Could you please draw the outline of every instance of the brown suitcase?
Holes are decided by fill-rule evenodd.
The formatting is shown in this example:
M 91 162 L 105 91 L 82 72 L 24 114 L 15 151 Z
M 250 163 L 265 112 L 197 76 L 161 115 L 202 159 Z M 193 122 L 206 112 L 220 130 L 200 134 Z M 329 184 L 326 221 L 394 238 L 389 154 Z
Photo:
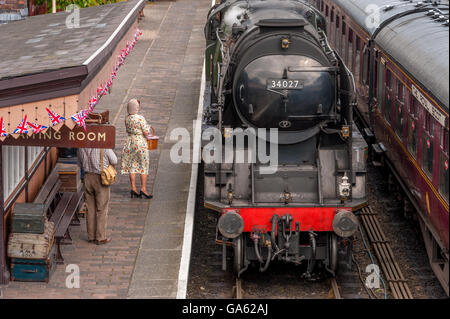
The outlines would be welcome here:
M 78 192 L 81 188 L 80 168 L 77 164 L 57 163 L 55 169 L 58 174 L 60 179 L 62 183 L 60 191 L 65 192 Z

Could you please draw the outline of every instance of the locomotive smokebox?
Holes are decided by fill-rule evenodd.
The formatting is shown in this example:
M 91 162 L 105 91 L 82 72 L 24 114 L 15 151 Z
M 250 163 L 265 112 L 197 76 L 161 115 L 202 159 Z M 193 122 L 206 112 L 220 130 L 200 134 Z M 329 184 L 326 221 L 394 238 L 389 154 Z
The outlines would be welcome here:
M 293 29 L 297 32 L 286 33 L 282 28 L 264 28 L 265 22 L 260 22 L 259 25 L 263 32 L 247 45 L 244 44 L 238 60 L 238 64 L 234 74 L 233 91 L 234 104 L 241 121 L 256 128 L 277 128 L 282 132 L 292 132 L 311 131 L 315 129 L 315 133 L 307 134 L 308 138 L 317 133 L 317 126 L 330 116 L 334 108 L 336 85 L 336 70 L 330 62 L 320 46 L 301 28 Z

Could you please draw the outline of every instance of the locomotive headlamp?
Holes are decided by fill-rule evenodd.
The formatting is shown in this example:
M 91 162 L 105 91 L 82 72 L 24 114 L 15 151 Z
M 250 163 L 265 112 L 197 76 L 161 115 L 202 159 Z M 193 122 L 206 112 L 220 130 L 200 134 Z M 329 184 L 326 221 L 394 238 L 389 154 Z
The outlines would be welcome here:
M 357 217 L 349 210 L 338 210 L 333 220 L 332 226 L 334 231 L 338 236 L 343 237 L 349 237 L 355 233 L 359 225 Z
M 292 200 L 292 196 L 290 192 L 287 191 L 286 190 L 282 196 L 283 200 L 284 200 L 285 204 L 287 204 Z
M 219 219 L 218 224 L 218 228 L 221 234 L 225 237 L 231 239 L 237 238 L 243 231 L 244 227 L 244 221 L 242 217 L 235 211 L 229 211 L 222 215 Z
M 230 189 L 227 193 L 227 196 L 226 196 L 229 203 L 230 206 L 233 201 L 234 197 L 234 192 L 231 190 Z
M 344 173 L 344 175 L 342 179 L 342 183 L 341 181 L 338 186 L 339 188 L 339 195 L 341 200 L 344 201 L 350 196 L 350 188 L 351 186 L 349 182 L 348 181 L 347 173 Z

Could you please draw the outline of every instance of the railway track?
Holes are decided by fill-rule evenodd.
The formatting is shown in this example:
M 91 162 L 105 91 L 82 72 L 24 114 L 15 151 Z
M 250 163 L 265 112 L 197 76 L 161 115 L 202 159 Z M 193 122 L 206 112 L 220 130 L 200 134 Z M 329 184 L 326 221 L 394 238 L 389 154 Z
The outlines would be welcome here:
M 329 298 L 332 299 L 344 299 L 341 294 L 340 288 L 337 282 L 336 278 L 331 278 L 330 281 L 330 287 Z M 242 278 L 236 278 L 235 280 L 235 284 L 233 287 L 232 295 L 234 299 L 238 299 L 239 300 L 244 298 L 244 292 L 242 288 Z
M 391 292 L 394 299 L 414 299 L 406 280 L 395 258 L 394 254 L 377 218 L 377 214 L 369 206 L 362 209 L 360 217 L 366 233 L 369 239 L 370 243 L 374 250 Z
M 334 277 L 330 279 L 330 287 L 331 285 L 330 294 L 330 298 L 337 299 L 343 299 L 343 298 L 341 294 L 339 286 L 335 277 Z

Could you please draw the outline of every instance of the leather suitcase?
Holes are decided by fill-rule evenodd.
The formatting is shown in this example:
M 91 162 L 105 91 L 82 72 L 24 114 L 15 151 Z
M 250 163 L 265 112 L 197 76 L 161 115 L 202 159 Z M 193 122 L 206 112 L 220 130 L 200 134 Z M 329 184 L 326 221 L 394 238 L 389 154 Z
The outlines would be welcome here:
M 8 257 L 13 258 L 41 259 L 43 259 L 47 257 L 50 251 L 54 241 L 54 231 L 55 231 L 53 222 L 46 221 L 45 226 L 45 230 L 43 234 L 15 233 L 10 233 L 8 241 L 8 247 L 7 251 Z
M 44 232 L 46 217 L 46 212 L 44 204 L 34 203 L 16 203 L 14 206 L 12 215 L 11 232 L 16 233 L 24 233 L 43 234 Z
M 11 280 L 14 281 L 39 282 L 44 282 L 48 283 L 52 274 L 56 268 L 56 245 L 54 245 L 51 250 L 50 254 L 46 258 L 40 259 L 32 259 L 12 258 L 10 266 L 11 272 Z
M 77 164 L 63 163 L 58 162 L 54 169 L 58 172 L 60 180 L 62 181 L 61 190 L 63 192 L 77 192 L 81 189 L 82 183 L 81 185 L 80 168 Z

